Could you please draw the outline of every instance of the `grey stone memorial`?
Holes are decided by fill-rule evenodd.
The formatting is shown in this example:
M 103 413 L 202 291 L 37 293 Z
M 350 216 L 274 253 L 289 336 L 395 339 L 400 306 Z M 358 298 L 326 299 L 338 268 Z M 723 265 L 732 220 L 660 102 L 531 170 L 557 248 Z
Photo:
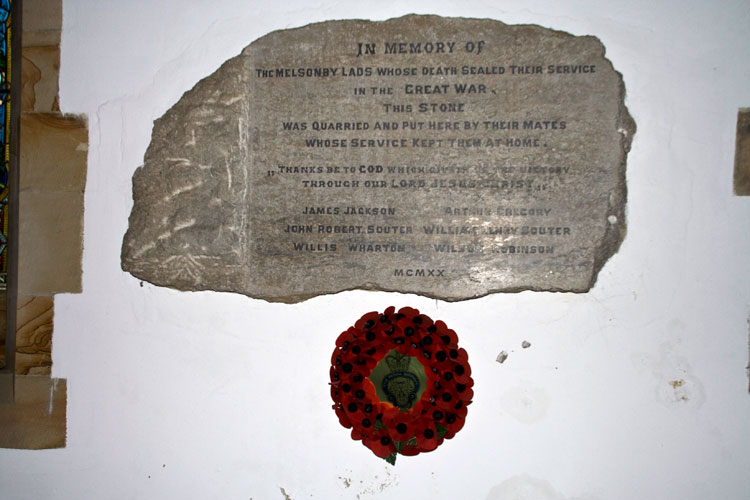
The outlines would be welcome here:
M 383 22 L 332 21 L 271 33 L 257 40 L 189 91 L 155 123 L 151 143 L 133 179 L 134 203 L 122 249 L 122 268 L 140 279 L 177 289 L 231 291 L 271 301 L 296 302 L 321 294 L 353 289 L 400 291 L 449 300 L 469 299 L 491 293 L 533 290 L 585 292 L 591 288 L 601 267 L 618 248 L 625 234 L 625 165 L 635 126 L 624 104 L 625 89 L 598 39 L 529 25 L 510 26 L 497 21 L 412 15 Z

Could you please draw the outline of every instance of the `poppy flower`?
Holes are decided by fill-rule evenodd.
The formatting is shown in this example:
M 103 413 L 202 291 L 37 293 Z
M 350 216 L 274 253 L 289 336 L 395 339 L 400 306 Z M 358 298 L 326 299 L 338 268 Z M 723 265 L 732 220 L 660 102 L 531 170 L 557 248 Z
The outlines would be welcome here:
M 444 419 L 441 424 L 447 431 L 445 435 L 445 439 L 452 439 L 459 430 L 463 427 L 465 420 L 464 418 L 459 416 L 455 413 L 447 412 Z
M 434 405 L 430 401 L 429 395 L 430 391 L 425 391 L 425 392 L 420 400 L 416 402 L 412 410 L 415 415 L 419 417 L 427 414 L 427 413 L 432 411 Z
M 465 418 L 468 412 L 467 407 L 471 402 L 458 401 L 450 412 L 455 414 L 459 418 Z
M 348 416 L 346 414 L 343 409 L 340 405 L 334 405 L 334 409 L 339 419 L 340 424 L 346 428 L 351 428 L 352 426 Z
M 454 379 L 457 383 L 472 384 L 473 386 L 473 381 L 471 377 L 471 368 L 467 361 L 459 363 L 454 363 L 450 370 L 452 372 Z
M 458 346 L 458 336 L 443 321 L 435 321 L 411 307 L 403 307 L 396 312 L 395 307 L 389 307 L 382 313 L 373 311 L 366 314 L 338 336 L 329 371 L 333 408 L 342 426 L 350 430 L 352 439 L 360 441 L 377 455 L 393 464 L 395 455 L 414 455 L 435 450 L 446 439 L 450 439 L 463 427 L 467 409 L 473 397 L 473 381 L 466 351 Z
M 408 320 L 410 322 L 416 316 L 420 314 L 418 310 L 410 307 L 402 307 L 397 314 L 397 321 L 404 319 Z
M 339 368 L 342 363 L 342 351 L 339 349 L 335 349 L 332 354 L 331 357 L 331 364 L 333 368 Z
M 460 383 L 456 383 L 453 388 L 459 400 L 464 401 L 472 401 L 474 393 L 472 388 L 473 382 L 472 380 L 471 383 L 467 384 Z
M 418 339 L 414 339 L 414 341 L 410 341 L 406 337 L 404 344 L 397 344 L 397 350 L 403 355 L 412 357 L 417 358 L 421 356 L 423 352 L 423 349 L 420 345 Z
M 441 387 L 436 391 L 435 404 L 438 408 L 445 410 L 450 410 L 454 408 L 454 407 L 460 399 L 453 388 L 441 385 Z
M 456 364 L 449 356 L 449 349 L 445 349 L 444 346 L 440 346 L 433 349 L 431 356 L 431 366 L 443 372 L 446 371 L 452 371 Z
M 412 424 L 415 418 L 410 412 L 393 412 L 384 418 L 384 423 L 389 430 L 390 435 L 395 441 L 404 442 L 408 441 L 413 435 Z
M 385 428 L 381 428 L 373 434 L 369 434 L 362 440 L 364 445 L 374 452 L 375 455 L 381 458 L 388 458 L 391 454 L 396 453 L 396 448 L 390 436 Z
M 382 345 L 382 339 L 381 341 L 382 334 L 378 332 L 375 328 L 366 330 L 360 334 L 357 338 L 357 343 L 363 351 L 368 349 L 374 346 Z
M 349 357 L 342 360 L 343 361 L 342 365 L 338 367 L 340 371 L 344 372 L 346 374 L 362 374 L 366 377 L 377 364 L 376 360 L 363 352 L 358 355 Z
M 340 374 L 336 368 L 332 366 L 329 371 L 330 376 L 332 385 L 338 385 L 340 381 Z
M 422 451 L 414 444 L 404 444 L 399 452 L 399 453 L 406 456 L 414 456 L 420 453 Z
M 364 315 L 355 323 L 354 328 L 359 331 L 363 332 L 374 327 L 377 323 L 380 315 L 377 311 L 373 311 Z
M 330 384 L 331 389 L 331 396 L 334 401 L 338 400 L 338 387 L 335 385 L 334 384 Z
M 439 345 L 439 340 L 436 335 L 435 335 L 427 329 L 422 329 L 421 333 L 421 337 L 420 341 L 425 350 L 431 351 Z
M 451 347 L 455 347 L 458 342 L 458 338 L 456 332 L 453 330 L 448 328 L 446 324 L 443 321 L 439 320 L 435 322 L 436 330 L 435 334 L 441 341 L 442 345 Z
M 419 314 L 412 319 L 413 323 L 418 325 L 423 332 L 427 332 L 430 327 L 434 324 L 433 320 L 428 316 L 423 314 Z
M 351 327 L 340 334 L 336 341 L 337 347 L 348 347 L 348 344 L 352 342 L 355 338 L 354 334 L 356 330 L 352 327 Z
M 419 450 L 423 452 L 427 452 L 435 450 L 438 445 L 438 435 L 437 430 L 434 424 L 427 424 L 419 428 L 415 434 L 416 445 Z

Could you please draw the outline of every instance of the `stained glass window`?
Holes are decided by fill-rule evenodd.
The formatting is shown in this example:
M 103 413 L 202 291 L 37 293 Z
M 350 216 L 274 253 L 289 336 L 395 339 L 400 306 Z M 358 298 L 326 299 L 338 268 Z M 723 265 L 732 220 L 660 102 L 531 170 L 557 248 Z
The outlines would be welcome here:
M 7 250 L 9 223 L 8 205 L 9 201 L 9 188 L 10 138 L 10 98 L 11 48 L 10 41 L 11 33 L 11 0 L 0 0 L 0 22 L 1 26 L 0 33 L 0 148 L 2 152 L 2 161 L 0 161 L 0 290 L 6 289 L 7 283 Z

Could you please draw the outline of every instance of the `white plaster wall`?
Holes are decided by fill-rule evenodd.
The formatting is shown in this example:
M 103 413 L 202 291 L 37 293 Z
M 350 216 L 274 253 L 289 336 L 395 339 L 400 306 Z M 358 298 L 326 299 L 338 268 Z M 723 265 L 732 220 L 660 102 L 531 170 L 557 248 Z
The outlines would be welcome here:
M 750 499 L 750 399 L 747 374 L 750 303 L 750 199 L 731 195 L 736 108 L 750 106 L 750 4 L 746 1 L 423 1 L 398 2 L 207 0 L 65 0 L 62 45 L 61 104 L 64 111 L 88 114 L 90 125 L 89 171 L 85 202 L 84 293 L 55 298 L 54 376 L 68 378 L 68 447 L 50 451 L 0 451 L 0 499 L 407 499 L 675 499 Z M 119 269 L 120 247 L 131 205 L 131 178 L 148 145 L 153 122 L 199 80 L 268 31 L 329 19 L 354 18 L 386 19 L 412 12 L 497 19 L 509 23 L 534 23 L 578 34 L 598 35 L 627 86 L 627 104 L 639 127 L 628 162 L 628 235 L 619 253 L 605 266 L 593 291 L 580 295 L 524 292 L 453 304 L 393 293 L 348 292 L 293 305 L 271 304 L 231 294 L 178 292 L 142 283 Z M 395 469 L 349 438 L 329 407 L 328 362 L 335 337 L 361 314 L 390 305 L 411 305 L 455 328 L 470 355 L 476 387 L 465 428 L 436 452 L 399 460 Z M 504 365 L 494 361 L 501 349 L 511 353 Z

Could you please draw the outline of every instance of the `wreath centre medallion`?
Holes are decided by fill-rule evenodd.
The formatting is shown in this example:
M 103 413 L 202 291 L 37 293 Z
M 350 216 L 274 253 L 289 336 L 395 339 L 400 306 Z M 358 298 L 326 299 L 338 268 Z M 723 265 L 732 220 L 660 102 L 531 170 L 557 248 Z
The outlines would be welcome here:
M 405 307 L 396 312 L 393 306 L 382 312 L 366 313 L 351 327 L 339 335 L 332 355 L 330 372 L 333 407 L 342 426 L 351 429 L 351 438 L 360 440 L 378 456 L 394 464 L 397 454 L 413 455 L 434 450 L 447 439 L 452 438 L 463 426 L 473 395 L 473 381 L 466 351 L 459 347 L 456 333 L 441 321 L 435 321 L 413 308 Z
M 389 402 L 396 407 L 402 410 L 407 410 L 413 407 L 416 402 L 422 395 L 426 387 L 427 377 L 423 366 L 416 358 L 399 353 L 397 349 L 392 349 L 373 370 L 369 377 L 371 382 L 375 385 L 377 395 L 381 400 Z

